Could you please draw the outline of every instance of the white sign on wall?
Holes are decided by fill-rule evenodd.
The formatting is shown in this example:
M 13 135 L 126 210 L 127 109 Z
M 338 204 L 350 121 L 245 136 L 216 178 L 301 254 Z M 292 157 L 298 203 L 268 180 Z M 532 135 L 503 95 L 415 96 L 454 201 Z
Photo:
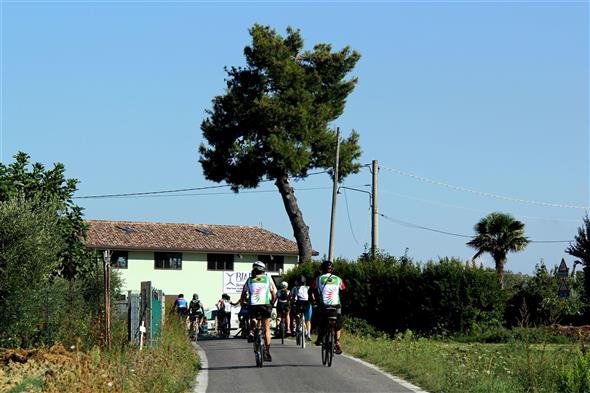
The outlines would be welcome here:
M 244 285 L 246 281 L 250 276 L 250 272 L 224 272 L 223 277 L 223 292 L 229 294 L 240 294 Z

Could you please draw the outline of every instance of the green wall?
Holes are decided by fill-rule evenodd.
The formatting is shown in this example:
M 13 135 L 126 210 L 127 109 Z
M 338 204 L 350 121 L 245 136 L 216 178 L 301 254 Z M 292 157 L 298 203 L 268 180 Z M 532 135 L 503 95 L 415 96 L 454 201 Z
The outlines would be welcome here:
M 117 269 L 123 282 L 123 291 L 132 291 L 139 292 L 141 281 L 152 281 L 152 286 L 163 291 L 167 295 L 177 295 L 182 292 L 188 300 L 193 294 L 197 292 L 206 309 L 212 309 L 223 293 L 224 271 L 207 271 L 207 253 L 183 252 L 182 270 L 166 270 L 154 269 L 154 251 L 128 251 L 128 269 Z M 257 259 L 257 255 L 248 255 L 242 254 L 240 258 L 236 253 L 234 260 L 234 272 L 250 273 L 251 269 L 251 264 Z M 298 256 L 284 256 L 284 268 L 287 272 L 296 265 Z M 232 301 L 236 301 L 240 295 L 236 293 L 229 293 Z M 272 275 L 277 275 L 279 272 L 268 272 Z

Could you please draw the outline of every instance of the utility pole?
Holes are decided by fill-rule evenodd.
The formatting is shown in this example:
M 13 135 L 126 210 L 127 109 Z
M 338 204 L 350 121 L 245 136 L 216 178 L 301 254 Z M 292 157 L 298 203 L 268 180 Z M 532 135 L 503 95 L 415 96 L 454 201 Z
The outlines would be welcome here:
M 336 156 L 334 168 L 333 192 L 332 197 L 331 221 L 330 225 L 329 248 L 328 260 L 333 262 L 334 246 L 334 235 L 335 227 L 336 209 L 336 205 L 338 186 L 338 178 L 339 160 L 340 138 L 340 132 L 339 127 L 336 130 L 336 137 L 337 141 L 336 150 Z
M 106 347 L 110 349 L 111 345 L 111 329 L 110 298 L 110 265 L 112 253 L 111 250 L 104 250 L 103 253 L 103 262 L 104 284 L 104 296 L 105 322 L 104 331 L 105 343 Z
M 372 201 L 371 205 L 372 209 L 372 226 L 371 237 L 372 241 L 371 246 L 371 252 L 373 260 L 375 259 L 378 248 L 378 221 L 379 217 L 378 208 L 378 171 L 379 169 L 377 160 L 372 160 L 372 191 L 371 195 Z

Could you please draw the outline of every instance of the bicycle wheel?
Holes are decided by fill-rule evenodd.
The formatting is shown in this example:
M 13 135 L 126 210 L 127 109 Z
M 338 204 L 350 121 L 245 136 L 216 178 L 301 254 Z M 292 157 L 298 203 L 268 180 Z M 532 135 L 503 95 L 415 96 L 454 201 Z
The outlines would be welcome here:
M 262 367 L 263 361 L 263 356 L 261 338 L 260 331 L 257 329 L 255 333 L 254 342 L 254 349 L 256 365 L 258 367 Z
M 335 342 L 335 333 L 332 327 L 330 327 L 328 333 L 328 338 L 327 359 L 327 364 L 330 368 L 331 367 L 333 358 Z
M 298 326 L 299 331 L 298 334 L 300 342 L 301 348 L 303 348 L 304 349 L 306 344 L 305 335 L 305 320 L 303 316 L 302 315 L 299 321 L 299 328 Z
M 284 317 L 284 315 L 281 319 L 280 328 L 279 326 L 281 333 L 281 344 L 285 345 L 284 344 L 285 333 L 286 327 L 286 321 Z
M 323 337 L 322 336 L 321 347 L 322 364 L 326 366 L 328 359 L 328 345 L 329 347 L 328 340 L 328 333 L 325 333 Z

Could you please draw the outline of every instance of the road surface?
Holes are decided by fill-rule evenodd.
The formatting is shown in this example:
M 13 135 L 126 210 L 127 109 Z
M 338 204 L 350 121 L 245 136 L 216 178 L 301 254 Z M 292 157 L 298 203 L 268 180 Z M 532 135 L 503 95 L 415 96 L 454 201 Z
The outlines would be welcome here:
M 199 340 L 198 345 L 199 352 L 206 357 L 206 362 L 200 371 L 195 392 L 202 393 L 211 393 L 222 392 L 226 393 L 237 392 L 277 393 L 282 392 L 364 392 L 414 393 L 423 391 L 416 387 L 388 375 L 375 368 L 349 357 L 342 355 L 334 355 L 332 367 L 323 366 L 321 362 L 321 349 L 310 344 L 304 349 L 297 347 L 293 339 L 286 340 L 284 345 L 280 345 L 280 340 L 274 339 L 271 348 L 272 362 L 265 362 L 263 368 L 256 368 L 252 344 L 243 339 L 224 339 Z

